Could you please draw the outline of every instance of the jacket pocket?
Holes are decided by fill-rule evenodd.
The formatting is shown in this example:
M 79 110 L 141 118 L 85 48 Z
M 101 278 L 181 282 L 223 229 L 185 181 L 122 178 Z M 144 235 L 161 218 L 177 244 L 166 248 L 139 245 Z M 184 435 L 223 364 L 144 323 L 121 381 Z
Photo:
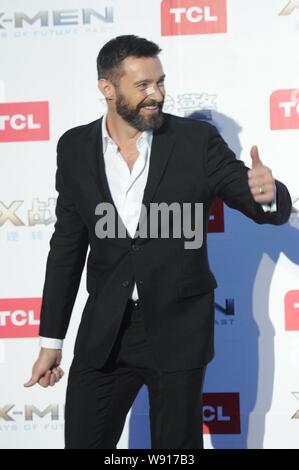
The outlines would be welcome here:
M 179 297 L 189 297 L 197 295 L 201 295 L 205 293 L 209 292 L 217 287 L 217 282 L 214 276 L 210 271 L 201 276 L 195 276 L 191 278 L 181 279 L 183 280 L 178 281 L 178 289 Z

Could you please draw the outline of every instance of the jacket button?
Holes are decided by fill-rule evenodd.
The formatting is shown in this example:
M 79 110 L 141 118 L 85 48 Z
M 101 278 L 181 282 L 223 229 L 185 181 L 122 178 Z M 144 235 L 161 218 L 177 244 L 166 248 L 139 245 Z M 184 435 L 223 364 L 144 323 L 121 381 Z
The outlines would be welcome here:
M 136 252 L 139 251 L 140 247 L 138 245 L 134 244 L 132 244 L 132 250 Z
M 129 286 L 129 282 L 130 281 L 126 280 L 122 282 L 122 287 L 128 287 Z
M 143 285 L 143 280 L 139 280 L 138 283 L 139 285 Z

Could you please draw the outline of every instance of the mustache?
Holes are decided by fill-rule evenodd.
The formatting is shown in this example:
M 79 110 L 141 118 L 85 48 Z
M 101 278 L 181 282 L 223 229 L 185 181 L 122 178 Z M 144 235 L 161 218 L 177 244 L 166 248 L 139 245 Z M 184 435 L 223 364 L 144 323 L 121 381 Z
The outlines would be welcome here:
M 158 102 L 156 101 L 153 100 L 149 101 L 145 103 L 143 102 L 138 105 L 138 109 L 141 109 L 143 107 L 148 107 L 148 106 L 152 107 L 156 107 L 156 106 L 160 108 L 164 107 L 163 106 L 164 100 L 162 102 Z

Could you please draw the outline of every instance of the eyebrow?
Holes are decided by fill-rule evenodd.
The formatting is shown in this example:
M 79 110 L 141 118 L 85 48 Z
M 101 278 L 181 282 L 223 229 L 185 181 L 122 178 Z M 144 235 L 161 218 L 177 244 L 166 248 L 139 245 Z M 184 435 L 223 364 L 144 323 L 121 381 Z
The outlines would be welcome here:
M 134 83 L 134 85 L 138 86 L 139 84 L 146 83 L 150 83 L 153 81 L 149 79 L 144 79 L 142 80 L 141 80 L 137 82 Z M 160 81 L 165 79 L 166 75 L 165 74 L 161 76 L 158 80 L 159 83 Z

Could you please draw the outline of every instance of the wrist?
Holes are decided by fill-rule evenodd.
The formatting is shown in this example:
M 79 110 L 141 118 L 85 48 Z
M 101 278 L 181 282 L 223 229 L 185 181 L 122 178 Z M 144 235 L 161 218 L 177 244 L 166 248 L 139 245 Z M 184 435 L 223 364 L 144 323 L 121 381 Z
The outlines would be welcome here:
M 40 355 L 53 355 L 57 356 L 55 355 L 60 354 L 62 353 L 62 351 L 61 349 L 57 349 L 45 348 L 43 346 L 40 350 Z

